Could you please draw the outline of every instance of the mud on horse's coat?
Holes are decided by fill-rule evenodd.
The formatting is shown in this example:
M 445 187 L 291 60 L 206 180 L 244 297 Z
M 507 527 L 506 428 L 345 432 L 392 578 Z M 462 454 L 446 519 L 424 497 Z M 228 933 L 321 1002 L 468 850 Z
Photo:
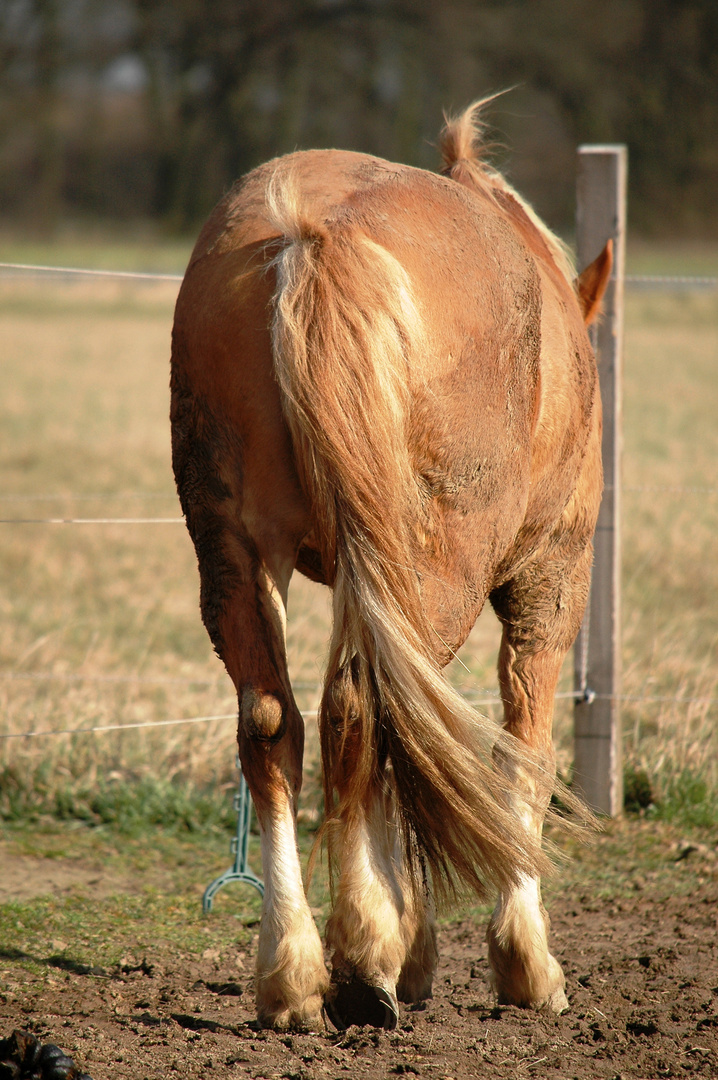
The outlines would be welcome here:
M 444 128 L 442 176 L 341 150 L 302 152 L 268 163 L 245 177 L 215 209 L 196 244 L 176 305 L 172 355 L 173 462 L 178 488 L 200 566 L 202 619 L 238 691 L 240 760 L 258 813 L 266 889 L 257 958 L 256 997 L 260 1022 L 279 1028 L 321 1025 L 323 1008 L 335 1024 L 395 1025 L 400 1001 L 429 996 L 437 957 L 431 893 L 450 893 L 457 884 L 500 893 L 488 932 L 490 965 L 499 1002 L 565 1008 L 564 976 L 548 948 L 548 922 L 540 898 L 541 830 L 553 783 L 552 706 L 559 669 L 579 627 L 587 595 L 594 528 L 601 491 L 600 410 L 595 364 L 583 323 L 598 303 L 610 266 L 610 251 L 573 285 L 562 248 L 500 176 L 480 161 L 477 105 Z M 289 685 L 284 636 L 287 586 L 294 569 L 333 588 L 334 624 L 320 719 L 327 830 L 335 869 L 334 907 L 327 928 L 332 978 L 305 895 L 296 843 L 295 817 L 302 773 L 303 725 Z M 506 711 L 503 736 L 450 689 L 440 672 L 464 641 L 488 597 L 503 625 L 498 674 Z

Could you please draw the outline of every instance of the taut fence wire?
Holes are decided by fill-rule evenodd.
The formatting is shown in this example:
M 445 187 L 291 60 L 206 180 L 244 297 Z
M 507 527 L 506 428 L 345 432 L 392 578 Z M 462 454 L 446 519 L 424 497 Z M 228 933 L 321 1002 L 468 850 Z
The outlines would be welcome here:
M 82 525 L 165 524 L 185 524 L 185 517 L 115 517 L 93 518 L 58 517 L 34 518 L 7 517 L 0 518 L 0 525 Z M 110 499 L 117 501 L 139 499 L 148 499 L 167 500 L 177 496 L 167 495 L 157 495 L 149 493 L 142 495 L 104 495 L 100 496 L 63 494 L 51 495 L 0 495 L 0 503 L 12 501 L 63 501 L 67 502 L 100 498 Z M 659 493 L 689 495 L 714 496 L 718 495 L 718 488 L 706 486 L 655 485 L 623 485 L 621 490 L 625 493 Z M 605 485 L 605 491 L 611 491 L 611 485 Z
M 0 734 L 0 741 L 69 735 L 78 735 L 198 724 L 226 720 L 236 720 L 238 712 L 195 717 L 143 722 L 130 722 L 99 726 L 64 729 L 52 729 L 6 733 Z M 692 704 L 710 705 L 718 704 L 718 698 L 700 697 L 691 698 L 660 695 L 651 696 L 615 695 L 618 701 L 634 702 Z M 475 707 L 501 705 L 503 700 L 498 694 L 476 699 L 464 692 L 466 699 Z M 560 692 L 555 695 L 555 700 L 579 700 L 581 695 L 576 691 Z M 299 713 L 306 720 L 316 718 L 317 710 L 304 710 Z M 2 672 L 0 678 L 17 677 L 15 673 Z M 595 694 L 596 699 L 609 700 L 611 695 Z M 295 683 L 294 690 L 300 689 L 299 685 Z
M 0 273 L 3 277 L 52 275 L 58 277 L 71 277 L 98 278 L 155 282 L 181 282 L 184 275 L 169 273 L 126 271 L 54 266 L 4 262 L 0 262 Z M 718 276 L 658 275 L 625 275 L 625 283 L 627 287 L 645 291 L 666 289 L 671 290 L 707 290 L 718 288 Z
M 77 276 L 93 278 L 117 279 L 146 281 L 158 281 L 181 282 L 183 275 L 146 272 L 110 270 L 67 267 L 57 267 L 42 265 L 0 262 L 0 269 L 3 277 L 24 276 L 36 276 L 49 275 L 70 277 Z

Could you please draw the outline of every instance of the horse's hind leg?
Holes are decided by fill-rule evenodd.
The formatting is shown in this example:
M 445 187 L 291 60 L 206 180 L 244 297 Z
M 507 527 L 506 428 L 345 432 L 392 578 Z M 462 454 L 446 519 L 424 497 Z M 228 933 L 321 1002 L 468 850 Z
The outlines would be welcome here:
M 542 565 L 533 564 L 491 595 L 492 603 L 504 627 L 499 658 L 499 678 L 507 730 L 530 747 L 539 762 L 537 768 L 525 767 L 517 778 L 527 798 L 516 797 L 516 809 L 529 829 L 540 836 L 552 789 L 555 766 L 551 731 L 555 690 L 564 657 L 574 641 L 585 605 L 590 574 L 591 546 L 577 552 L 569 540 L 566 559 L 557 558 L 556 549 Z M 540 880 L 527 876 L 513 888 L 501 893 L 487 932 L 492 981 L 500 1003 L 549 1008 L 558 1013 L 567 1007 L 563 971 L 548 949 L 549 921 L 541 900 Z M 518 768 L 501 760 L 502 768 Z
M 401 877 L 394 859 L 394 847 L 390 821 L 390 797 L 378 784 L 373 794 L 335 824 L 331 847 L 337 857 L 338 881 L 333 912 L 327 925 L 327 944 L 332 954 L 332 979 L 325 1010 L 333 1023 L 339 1030 L 355 1024 L 387 1028 L 396 1027 L 398 1012 L 396 988 L 406 953 L 402 932 L 404 900 Z
M 226 664 L 239 693 L 239 750 L 241 763 L 254 803 L 260 830 L 265 890 L 256 967 L 256 998 L 259 1021 L 274 1028 L 322 1028 L 321 1009 L 328 980 L 321 942 L 305 896 L 297 844 L 296 822 L 297 802 L 301 786 L 304 725 L 290 689 L 284 649 L 284 583 L 260 563 L 251 596 L 235 596 L 230 603 L 225 621 L 236 642 L 243 644 L 236 651 L 227 650 Z M 251 640 L 255 648 L 245 648 Z
M 328 982 L 321 942 L 305 896 L 297 846 L 296 823 L 297 801 L 301 787 L 304 726 L 289 685 L 284 644 L 284 597 L 292 564 L 271 568 L 250 543 L 236 552 L 237 562 L 243 562 L 242 578 L 225 602 L 219 621 L 223 658 L 237 689 L 239 706 L 238 742 L 242 769 L 250 789 L 260 829 L 265 889 L 256 968 L 256 998 L 259 1021 L 267 1026 L 279 1028 L 321 1027 L 322 998 Z
M 334 909 L 327 926 L 327 943 L 332 953 L 332 983 L 325 1003 L 328 1016 L 339 1029 L 353 1024 L 395 1028 L 398 1017 L 398 1000 L 415 1002 L 430 996 L 437 959 L 435 926 L 430 901 L 409 880 L 396 821 L 390 766 L 378 761 L 371 790 L 358 797 L 352 792 L 353 764 L 361 750 L 351 720 L 353 706 L 346 696 L 351 683 L 341 672 L 329 694 L 343 720 L 323 722 L 323 739 L 334 744 L 326 756 L 334 765 L 333 783 L 339 799 L 339 816 L 333 824 L 332 849 L 336 857 L 338 876 Z
M 430 996 L 437 959 L 435 926 L 430 905 L 420 896 L 415 896 L 405 876 L 397 846 L 391 810 L 382 794 L 377 791 L 369 812 L 360 811 L 339 827 L 339 879 L 334 910 L 327 926 L 327 943 L 332 953 L 332 984 L 326 1000 L 327 1014 L 340 1030 L 354 1024 L 394 1029 L 398 1019 L 398 1001 L 416 1002 Z
M 304 733 L 302 718 L 294 701 L 288 677 L 284 633 L 286 592 L 294 565 L 299 527 L 290 523 L 299 516 L 292 504 L 292 485 L 278 467 L 273 475 L 272 500 L 267 500 L 267 484 L 253 480 L 253 461 L 242 461 L 241 447 L 195 400 L 175 419 L 174 458 L 178 486 L 200 565 L 202 618 L 238 692 L 238 740 L 241 765 L 253 800 L 260 830 L 265 888 L 257 958 L 256 993 L 259 1022 L 277 1028 L 322 1027 L 322 999 L 328 983 L 321 942 L 305 896 L 297 847 L 295 819 L 301 782 Z M 257 458 L 266 464 L 272 446 Z

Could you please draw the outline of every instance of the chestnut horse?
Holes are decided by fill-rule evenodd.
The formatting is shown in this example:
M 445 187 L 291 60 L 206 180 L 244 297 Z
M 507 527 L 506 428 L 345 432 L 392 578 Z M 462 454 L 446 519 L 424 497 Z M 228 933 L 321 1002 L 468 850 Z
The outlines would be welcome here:
M 497 173 L 481 161 L 479 102 L 443 130 L 441 176 L 356 153 L 329 150 L 293 153 L 250 172 L 218 206 L 200 234 L 181 287 L 174 321 L 171 376 L 173 461 L 178 490 L 200 567 L 202 620 L 238 691 L 238 751 L 259 821 L 265 890 L 255 975 L 259 1022 L 274 1028 L 312 1027 L 327 1017 L 340 1029 L 352 1023 L 394 1027 L 398 1003 L 429 997 L 437 958 L 431 895 L 462 887 L 500 893 L 487 933 L 493 981 L 499 1002 L 564 1009 L 564 974 L 548 949 L 548 924 L 540 894 L 542 824 L 553 786 L 552 709 L 559 669 L 580 625 L 588 590 L 594 528 L 601 492 L 600 409 L 595 362 L 583 322 L 595 311 L 611 265 L 606 251 L 574 287 L 562 247 Z M 304 730 L 288 677 L 285 643 L 286 592 L 294 569 L 333 589 L 334 622 L 320 717 L 326 824 L 334 866 L 333 912 L 326 928 L 332 975 L 304 893 L 294 822 L 301 783 Z M 488 597 L 503 626 L 499 663 L 505 734 L 452 691 L 440 673 L 468 635 Z

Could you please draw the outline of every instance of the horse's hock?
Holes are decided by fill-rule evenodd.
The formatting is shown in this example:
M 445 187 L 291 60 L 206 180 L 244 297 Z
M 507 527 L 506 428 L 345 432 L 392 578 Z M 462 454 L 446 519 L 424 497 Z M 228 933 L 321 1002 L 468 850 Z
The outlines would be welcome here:
M 584 323 L 594 317 L 612 268 L 609 248 L 575 282 L 563 248 L 505 181 L 482 161 L 476 105 L 443 130 L 441 175 L 343 151 L 299 152 L 250 172 L 217 207 L 200 235 L 180 290 L 173 333 L 172 378 L 173 459 L 178 489 L 199 562 L 203 620 L 238 692 L 240 765 L 256 808 L 265 882 L 256 977 L 257 1017 L 270 1028 L 311 1028 L 322 1024 L 396 1026 L 400 1005 L 428 997 L 437 960 L 433 900 L 449 898 L 456 884 L 499 897 L 489 928 L 489 954 L 498 1001 L 559 1011 L 566 1006 L 563 972 L 551 953 L 540 889 L 542 824 L 553 784 L 552 711 L 559 670 L 581 624 L 588 592 L 593 534 L 601 497 L 601 404 L 595 360 Z M 284 633 L 287 586 L 295 568 L 334 589 L 334 623 L 320 723 L 327 834 L 335 876 L 334 908 L 327 927 L 331 974 L 304 892 L 294 824 L 302 768 L 303 724 L 288 678 Z M 504 732 L 474 711 L 443 679 L 442 669 L 463 643 L 487 599 L 503 624 L 498 674 L 504 703 Z

